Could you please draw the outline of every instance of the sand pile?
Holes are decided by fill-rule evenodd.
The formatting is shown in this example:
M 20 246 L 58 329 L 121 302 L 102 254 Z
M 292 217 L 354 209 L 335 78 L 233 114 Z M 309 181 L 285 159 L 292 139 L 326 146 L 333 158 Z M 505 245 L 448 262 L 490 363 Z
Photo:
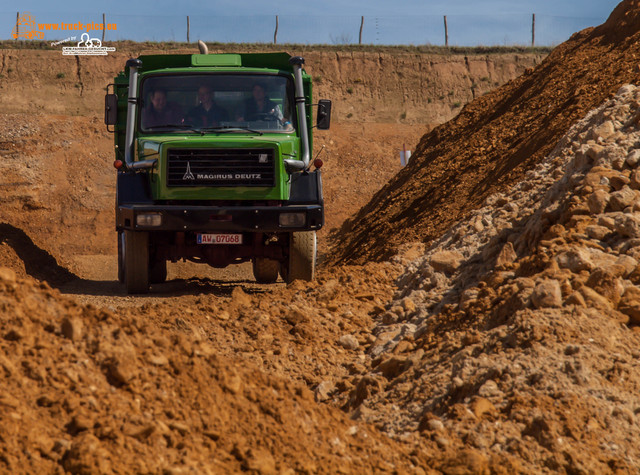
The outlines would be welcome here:
M 634 21 L 640 10 L 639 2 L 626 0 L 619 5 L 605 24 L 597 28 L 584 30 L 553 50 L 541 65 L 494 91 L 468 104 L 456 118 L 438 127 L 423 137 L 416 149 L 410 164 L 375 195 L 369 203 L 334 236 L 333 262 L 362 262 L 390 258 L 402 243 L 419 240 L 427 243 L 438 238 L 451 226 L 481 204 L 490 195 L 504 190 L 523 179 L 527 171 L 532 169 L 550 152 L 570 126 L 613 94 L 623 85 L 640 80 L 640 21 Z
M 342 402 L 357 417 L 376 423 L 382 430 L 398 438 L 411 440 L 424 447 L 438 447 L 453 457 L 464 449 L 471 450 L 479 467 L 507 467 L 528 472 L 548 470 L 581 473 L 638 470 L 640 460 L 640 284 L 640 87 L 623 86 L 615 97 L 577 123 L 546 158 L 505 194 L 492 194 L 483 205 L 439 239 L 398 278 L 398 293 L 373 333 L 378 336 L 370 350 L 372 371 L 351 381 L 355 389 L 343 394 Z M 450 459 L 436 460 L 443 469 Z
M 162 329 L 149 319 L 150 308 L 142 315 L 111 312 L 80 305 L 37 281 L 17 278 L 13 271 L 0 267 L 0 375 L 2 383 L 0 394 L 0 471 L 8 473 L 197 473 L 224 473 L 246 471 L 253 473 L 367 473 L 414 469 L 406 450 L 369 427 L 349 420 L 341 411 L 317 404 L 314 395 L 304 384 L 260 370 L 240 357 L 225 357 L 201 327 L 181 319 L 180 329 Z

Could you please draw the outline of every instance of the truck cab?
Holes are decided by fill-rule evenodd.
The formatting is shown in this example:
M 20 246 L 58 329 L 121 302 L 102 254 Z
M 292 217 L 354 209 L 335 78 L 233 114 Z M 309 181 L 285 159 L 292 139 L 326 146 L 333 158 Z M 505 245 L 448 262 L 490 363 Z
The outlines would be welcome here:
M 128 293 L 147 293 L 150 285 L 167 279 L 167 263 L 185 260 L 221 267 L 251 261 L 255 278 L 259 283 L 274 283 L 280 274 L 285 282 L 314 279 L 317 250 L 316 233 L 325 223 L 319 160 L 312 171 L 312 79 L 302 69 L 305 60 L 283 53 L 241 54 L 148 55 L 129 60 L 126 68 L 107 89 L 105 104 L 105 123 L 113 127 L 117 176 L 116 201 L 116 227 L 118 243 L 118 276 Z M 320 101 L 317 105 L 316 128 L 329 128 L 331 101 Z

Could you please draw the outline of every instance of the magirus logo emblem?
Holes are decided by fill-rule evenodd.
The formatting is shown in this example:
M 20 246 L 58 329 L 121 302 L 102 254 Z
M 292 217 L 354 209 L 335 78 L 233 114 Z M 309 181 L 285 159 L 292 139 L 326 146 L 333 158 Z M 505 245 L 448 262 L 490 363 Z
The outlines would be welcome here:
M 190 162 L 188 162 L 185 174 L 183 176 L 182 180 L 195 180 L 195 177 L 191 171 L 190 166 Z

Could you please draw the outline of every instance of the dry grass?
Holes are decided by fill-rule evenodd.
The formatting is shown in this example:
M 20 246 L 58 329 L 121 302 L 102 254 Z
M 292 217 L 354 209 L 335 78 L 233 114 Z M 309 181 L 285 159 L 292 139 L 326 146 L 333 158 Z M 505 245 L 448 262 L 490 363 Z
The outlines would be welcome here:
M 446 55 L 454 54 L 477 55 L 519 53 L 547 54 L 554 48 L 550 47 L 500 46 L 479 46 L 471 47 L 457 46 L 449 47 L 433 45 L 355 45 L 304 44 L 240 43 L 223 43 L 209 42 L 208 46 L 210 51 L 223 52 L 238 52 L 294 50 L 298 52 L 313 51 L 356 52 L 433 54 Z M 197 49 L 197 43 L 175 42 L 156 42 L 110 41 L 106 40 L 109 46 L 113 46 L 117 49 L 148 49 L 168 51 L 173 50 Z M 51 41 L 15 40 L 2 40 L 0 44 L 0 49 L 33 49 L 52 50 L 59 49 L 61 45 L 51 46 Z

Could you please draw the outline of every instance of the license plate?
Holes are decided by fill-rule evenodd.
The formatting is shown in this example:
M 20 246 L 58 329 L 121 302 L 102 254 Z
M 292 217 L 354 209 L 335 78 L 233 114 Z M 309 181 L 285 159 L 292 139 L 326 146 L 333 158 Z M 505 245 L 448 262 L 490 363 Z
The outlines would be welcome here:
M 243 243 L 243 234 L 203 234 L 197 233 L 197 244 L 214 244 L 223 245 L 225 244 L 238 245 Z

